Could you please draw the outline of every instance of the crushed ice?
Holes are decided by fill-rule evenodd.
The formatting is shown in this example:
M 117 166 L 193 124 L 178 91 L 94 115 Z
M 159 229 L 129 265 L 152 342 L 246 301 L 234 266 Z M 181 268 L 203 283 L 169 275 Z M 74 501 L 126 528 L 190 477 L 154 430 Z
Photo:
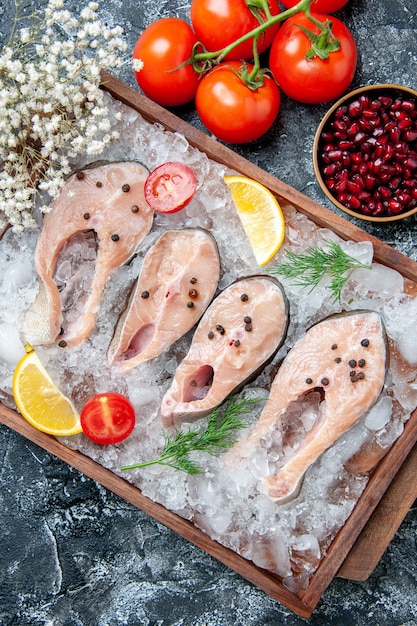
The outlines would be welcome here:
M 259 272 L 223 179 L 227 169 L 189 145 L 182 135 L 165 131 L 161 125 L 148 123 L 136 112 L 106 95 L 110 110 L 123 112 L 122 122 L 112 121 L 124 140 L 109 146 L 107 160 L 134 160 L 145 164 L 149 170 L 168 160 L 181 160 L 193 168 L 198 182 L 197 193 L 187 209 L 172 215 L 156 215 L 151 233 L 145 238 L 132 262 L 114 272 L 105 290 L 94 330 L 90 338 L 76 349 L 62 349 L 54 345 L 37 349 L 41 359 L 63 392 L 72 397 L 79 409 L 93 393 L 116 390 L 129 396 L 136 410 L 137 424 L 131 437 L 117 446 L 99 447 L 81 435 L 65 440 L 66 444 L 79 450 L 138 486 L 146 496 L 190 520 L 213 538 L 259 565 L 278 574 L 292 591 L 299 593 L 305 588 L 336 533 L 346 520 L 366 485 L 367 476 L 358 460 L 360 451 L 369 449 L 379 458 L 402 432 L 404 424 L 417 404 L 417 335 L 414 321 L 417 314 L 417 300 L 406 292 L 403 276 L 394 270 L 375 263 L 372 270 L 355 270 L 343 292 L 342 303 L 333 303 L 325 282 L 311 293 L 282 280 L 290 302 L 291 317 L 288 337 L 271 367 L 267 368 L 244 391 L 265 398 L 273 369 L 298 337 L 312 324 L 332 313 L 357 308 L 368 308 L 379 311 L 383 316 L 390 339 L 391 364 L 385 392 L 376 406 L 357 424 L 340 438 L 307 472 L 300 495 L 292 502 L 277 506 L 265 496 L 259 486 L 259 480 L 291 454 L 298 441 L 318 417 L 314 397 L 302 403 L 286 425 L 286 437 L 278 431 L 272 434 L 268 454 L 262 447 L 240 467 L 232 471 L 223 463 L 223 459 L 202 454 L 197 459 L 204 471 L 202 475 L 190 476 L 159 465 L 123 474 L 119 467 L 157 457 L 164 443 L 158 416 L 159 405 L 179 362 L 188 349 L 192 332 L 174 344 L 170 350 L 127 374 L 108 367 L 106 353 L 117 318 L 123 309 L 130 286 L 139 273 L 144 254 L 163 230 L 187 226 L 200 226 L 211 230 L 217 241 L 222 262 L 221 290 L 238 277 Z M 0 246 L 0 261 L 3 271 L 0 280 L 0 400 L 12 407 L 11 380 L 15 365 L 24 352 L 20 330 L 24 313 L 36 296 L 37 282 L 33 259 L 37 233 L 17 237 L 7 230 Z M 286 222 L 286 247 L 298 252 L 330 238 L 339 242 L 348 253 L 364 263 L 372 263 L 373 249 L 369 242 L 343 242 L 329 229 L 321 228 L 290 206 L 283 206 Z M 58 276 L 70 313 L 93 270 L 94 253 L 91 241 L 79 238 L 71 243 L 67 258 L 62 256 Z M 82 263 L 70 264 L 76 246 Z M 251 420 L 255 420 L 262 407 L 255 405 Z M 205 419 L 194 424 L 193 428 L 204 429 Z M 282 248 L 271 264 L 283 259 Z M 88 162 L 77 162 L 74 166 L 80 168 Z

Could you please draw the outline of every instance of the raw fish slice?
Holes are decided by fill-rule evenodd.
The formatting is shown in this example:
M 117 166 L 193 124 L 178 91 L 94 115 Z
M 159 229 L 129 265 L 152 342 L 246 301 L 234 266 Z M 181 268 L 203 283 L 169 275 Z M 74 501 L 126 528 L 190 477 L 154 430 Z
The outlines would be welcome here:
M 117 324 L 114 337 L 109 347 L 108 358 L 110 364 L 116 364 L 123 370 L 127 370 L 158 355 L 192 328 L 201 316 L 214 296 L 219 281 L 220 263 L 217 245 L 212 235 L 202 229 L 185 229 L 181 231 L 166 231 L 146 254 L 137 283 L 127 308 Z
M 284 360 L 272 384 L 270 394 L 258 421 L 245 440 L 238 443 L 230 452 L 232 457 L 244 458 L 250 455 L 262 441 L 277 425 L 291 403 L 310 391 L 319 389 L 324 397 L 320 405 L 319 417 L 293 455 L 279 470 L 275 476 L 267 476 L 262 483 L 266 493 L 276 503 L 284 503 L 298 495 L 305 472 L 318 458 L 327 449 L 347 430 L 351 427 L 373 406 L 383 389 L 388 363 L 386 333 L 380 316 L 377 312 L 360 310 L 332 316 L 312 327 L 291 349 Z
M 148 174 L 146 168 L 139 164 L 127 162 L 106 165 L 78 172 L 69 179 L 51 205 L 51 210 L 44 218 L 35 254 L 35 262 L 40 281 L 39 294 L 25 316 L 24 331 L 26 339 L 33 345 L 53 343 L 58 335 L 67 345 L 75 346 L 88 337 L 93 329 L 102 292 L 112 271 L 129 260 L 134 254 L 138 245 L 150 230 L 154 213 L 144 199 L 144 183 Z M 95 271 L 88 295 L 79 317 L 61 331 L 63 316 L 60 294 L 54 276 L 60 252 L 75 234 L 94 230 L 98 240 L 98 248 Z
M 281 345 L 285 337 L 288 324 L 288 303 L 280 283 L 274 278 L 267 276 L 251 276 L 234 282 L 215 298 L 202 318 L 196 330 L 188 353 L 177 369 L 171 386 L 163 398 L 160 413 L 163 426 L 170 427 L 184 421 L 192 421 L 209 413 L 256 374 L 274 355 Z

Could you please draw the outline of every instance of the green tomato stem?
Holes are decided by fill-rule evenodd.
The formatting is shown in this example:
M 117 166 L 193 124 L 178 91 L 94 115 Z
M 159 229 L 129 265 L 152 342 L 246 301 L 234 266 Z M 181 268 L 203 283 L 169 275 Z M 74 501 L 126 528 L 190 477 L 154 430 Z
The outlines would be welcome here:
M 205 52 L 193 52 L 192 62 L 193 66 L 197 69 L 199 65 L 205 67 L 205 61 L 211 61 L 216 64 L 221 62 L 227 54 L 233 50 L 237 46 L 251 38 L 257 39 L 262 33 L 270 27 L 287 19 L 300 12 L 304 12 L 312 21 L 317 22 L 310 15 L 311 0 L 300 0 L 295 6 L 277 15 L 271 16 L 268 6 L 268 12 L 265 11 L 267 18 L 264 22 L 254 29 L 236 40 L 227 46 L 220 50 L 213 52 L 203 51 Z M 323 29 L 323 25 L 319 22 L 319 28 Z M 265 2 L 266 6 L 269 3 Z

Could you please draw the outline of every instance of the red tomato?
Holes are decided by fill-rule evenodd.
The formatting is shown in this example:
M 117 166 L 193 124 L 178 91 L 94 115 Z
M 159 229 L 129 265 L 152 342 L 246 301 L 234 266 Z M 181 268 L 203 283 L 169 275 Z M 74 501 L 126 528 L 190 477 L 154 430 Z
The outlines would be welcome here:
M 270 51 L 269 66 L 275 79 L 282 90 L 291 98 L 297 101 L 310 104 L 327 102 L 335 99 L 341 95 L 350 85 L 355 73 L 357 60 L 357 49 L 354 39 L 347 27 L 338 18 L 317 14 L 312 15 L 323 23 L 327 19 L 331 20 L 333 33 L 340 43 L 340 49 L 331 53 L 326 61 L 317 57 L 310 59 L 306 58 L 307 51 L 311 48 L 311 43 L 307 35 L 301 30 L 300 25 L 317 35 L 321 30 L 309 20 L 304 13 L 298 13 L 286 21 L 275 38 Z
M 81 425 L 84 433 L 92 442 L 99 444 L 112 444 L 117 443 L 127 438 L 131 433 L 135 425 L 135 412 L 133 407 L 129 400 L 123 395 L 113 392 L 97 394 L 86 403 L 81 412 L 80 417 Z
M 190 11 L 191 22 L 198 39 L 208 51 L 214 52 L 222 49 L 239 38 L 257 27 L 260 23 L 250 10 L 245 0 L 192 0 Z M 253 37 L 235 47 L 225 58 L 229 60 L 253 59 Z M 276 24 L 263 33 L 258 40 L 258 51 L 263 53 L 271 44 L 280 24 Z M 278 15 L 280 11 L 277 0 L 269 0 L 268 4 L 272 15 Z M 265 12 L 260 12 L 261 19 L 265 21 Z
M 144 190 L 145 198 L 148 203 L 153 209 L 162 213 L 174 213 L 185 207 L 191 201 L 196 189 L 196 179 L 194 174 L 190 167 L 180 162 L 166 162 L 153 170 L 148 176 L 145 182 Z
M 175 106 L 185 104 L 194 98 L 198 82 L 198 75 L 194 70 L 191 64 L 178 68 L 191 57 L 193 47 L 197 40 L 190 26 L 184 21 L 178 18 L 164 18 L 156 21 L 146 28 L 137 41 L 133 53 L 133 64 L 137 83 L 144 93 L 152 100 L 164 106 Z
M 311 10 L 320 13 L 333 13 L 341 8 L 347 4 L 348 0 L 312 0 L 311 5 Z M 299 0 L 281 0 L 282 4 L 287 8 L 292 8 L 297 4 Z
M 220 64 L 203 77 L 200 82 L 196 96 L 196 109 L 204 125 L 220 140 L 234 144 L 246 143 L 257 139 L 271 127 L 278 114 L 280 106 L 280 93 L 273 79 L 265 74 L 264 85 L 256 90 L 252 90 L 245 85 L 236 73 L 242 65 L 238 60 Z M 247 63 L 248 71 L 252 69 L 251 65 Z

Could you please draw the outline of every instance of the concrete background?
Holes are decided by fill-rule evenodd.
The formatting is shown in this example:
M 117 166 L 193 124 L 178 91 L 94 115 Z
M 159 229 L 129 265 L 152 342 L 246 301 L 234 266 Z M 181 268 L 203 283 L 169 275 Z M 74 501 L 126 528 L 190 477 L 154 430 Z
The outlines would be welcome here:
M 5 626 L 26 625 L 81 626 L 267 626 L 298 626 L 306 622 L 228 569 L 129 504 L 7 428 L 0 426 L 0 625 Z M 411 626 L 417 624 L 417 509 L 413 506 L 371 577 L 362 583 L 334 579 L 309 622 L 313 626 Z M 416 87 L 417 27 L 417 0 L 350 0 L 348 6 L 337 14 L 350 28 L 358 44 L 359 62 L 352 88 L 367 84 L 389 82 Z M 328 105 L 312 106 L 299 105 L 283 97 L 279 118 L 269 133 L 256 143 L 235 149 L 242 155 L 331 209 L 337 211 L 321 192 L 314 178 L 311 150 L 315 130 Z M 188 19 L 190 1 L 180 0 L 102 0 L 99 15 L 110 24 L 123 26 L 129 46 L 125 66 L 118 76 L 135 87 L 129 56 L 136 40 L 145 27 L 159 17 L 176 16 Z M 370 232 L 417 260 L 417 220 L 413 217 L 400 223 L 381 226 L 356 222 Z M 5 42 L 13 20 L 13 0 L 0 2 L 0 41 Z M 176 111 L 188 122 L 202 128 L 193 108 L 191 104 Z M 76 13 L 85 2 L 70 0 L 65 4 Z M 25 0 L 20 4 L 28 10 L 36 4 Z

